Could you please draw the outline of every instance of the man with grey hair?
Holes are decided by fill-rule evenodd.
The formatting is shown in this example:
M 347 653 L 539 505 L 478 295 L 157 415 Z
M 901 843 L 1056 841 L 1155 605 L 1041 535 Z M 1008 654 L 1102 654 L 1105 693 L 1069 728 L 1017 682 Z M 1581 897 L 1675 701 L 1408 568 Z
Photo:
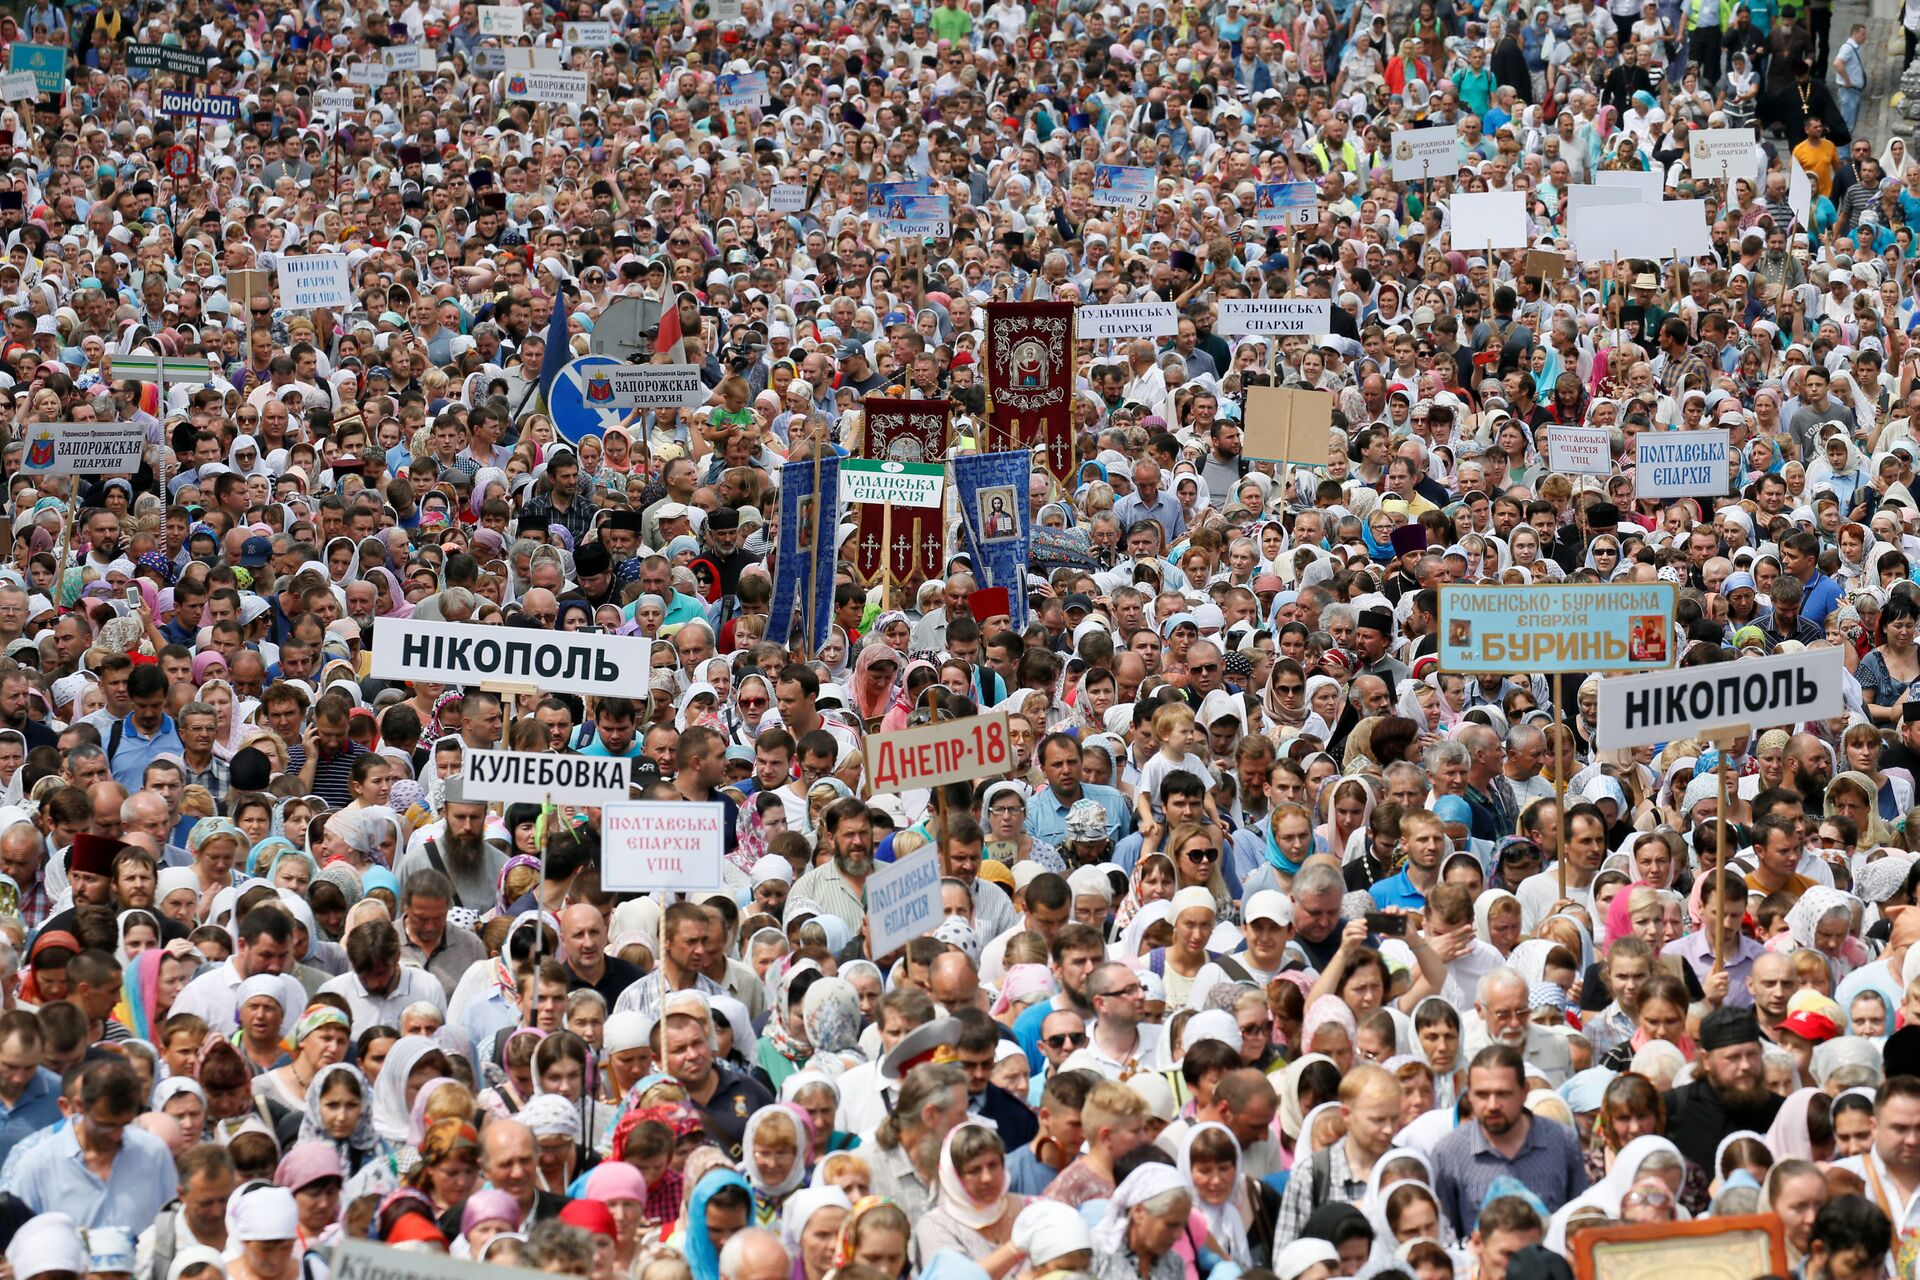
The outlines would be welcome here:
M 1490 1044 L 1504 1044 L 1522 1053 L 1530 1074 L 1539 1074 L 1556 1090 L 1571 1074 L 1571 1053 L 1567 1037 L 1555 1029 L 1532 1023 L 1530 1015 L 1529 984 L 1523 975 L 1507 965 L 1485 972 L 1476 987 L 1473 1014 L 1463 1031 L 1461 1057 L 1469 1057 Z
M 749 1228 L 733 1235 L 720 1250 L 718 1262 L 721 1280 L 785 1280 L 792 1269 L 793 1261 L 777 1234 L 764 1228 Z
M 894 1108 L 873 1136 L 870 1158 L 872 1194 L 890 1197 L 913 1220 L 932 1209 L 942 1149 L 947 1134 L 968 1117 L 967 1079 L 964 1070 L 954 1063 L 926 1063 L 910 1068 L 900 1085 Z
M 1534 800 L 1553 795 L 1553 786 L 1543 773 L 1549 750 L 1546 735 L 1537 725 L 1520 724 L 1510 729 L 1506 737 L 1505 758 L 1502 769 L 1507 788 L 1519 809 Z

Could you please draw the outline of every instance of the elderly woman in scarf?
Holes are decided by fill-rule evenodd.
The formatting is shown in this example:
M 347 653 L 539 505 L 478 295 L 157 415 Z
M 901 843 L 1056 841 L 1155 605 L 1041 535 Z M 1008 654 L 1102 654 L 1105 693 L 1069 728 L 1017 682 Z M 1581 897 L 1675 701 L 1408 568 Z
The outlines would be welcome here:
M 1127 1176 L 1108 1201 L 1106 1214 L 1094 1230 L 1094 1275 L 1100 1280 L 1184 1280 L 1185 1262 L 1172 1248 L 1186 1229 L 1193 1206 L 1193 1189 L 1177 1169 L 1163 1164 L 1143 1164 Z

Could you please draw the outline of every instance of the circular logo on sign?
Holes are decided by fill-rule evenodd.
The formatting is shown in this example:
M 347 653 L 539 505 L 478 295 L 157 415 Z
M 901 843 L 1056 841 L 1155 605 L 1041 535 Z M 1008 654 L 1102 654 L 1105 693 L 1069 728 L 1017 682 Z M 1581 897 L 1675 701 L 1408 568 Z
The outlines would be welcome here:
M 882 463 L 882 471 L 889 473 L 899 473 L 904 471 L 904 467 L 902 463 L 891 461 L 887 461 Z

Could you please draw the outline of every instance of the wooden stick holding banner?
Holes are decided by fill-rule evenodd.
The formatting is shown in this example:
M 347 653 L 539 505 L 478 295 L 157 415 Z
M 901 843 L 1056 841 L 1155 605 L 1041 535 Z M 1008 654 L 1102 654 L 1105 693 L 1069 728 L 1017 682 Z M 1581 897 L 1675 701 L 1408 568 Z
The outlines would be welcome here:
M 1558 875 L 1558 899 L 1565 899 L 1567 894 L 1566 839 L 1566 780 L 1561 753 L 1561 739 L 1564 732 L 1563 715 L 1563 677 L 1555 673 L 1551 678 L 1552 724 L 1553 731 L 1550 755 L 1553 767 L 1554 798 L 1556 815 L 1556 842 L 1555 857 Z
M 805 660 L 813 656 L 813 635 L 816 623 L 817 601 L 818 542 L 822 520 L 826 516 L 821 499 L 821 470 L 826 443 L 824 437 L 828 428 L 823 420 L 813 438 L 812 483 L 810 500 L 813 505 L 813 518 L 810 523 L 807 553 L 807 570 L 804 576 L 808 592 L 805 607 L 806 630 L 802 640 L 801 654 Z
M 1715 743 L 1717 752 L 1716 771 L 1717 790 L 1715 892 L 1717 905 L 1714 920 L 1714 973 L 1725 970 L 1727 941 L 1725 928 L 1728 860 L 1727 827 L 1730 804 L 1730 758 L 1732 745 L 1740 738 L 1751 734 L 1750 726 L 1735 726 L 1722 729 L 1706 736 Z
M 1486 313 L 1490 326 L 1493 322 L 1495 313 L 1494 301 L 1495 283 L 1495 260 L 1493 245 L 1489 239 L 1486 250 L 1487 294 L 1487 308 Z

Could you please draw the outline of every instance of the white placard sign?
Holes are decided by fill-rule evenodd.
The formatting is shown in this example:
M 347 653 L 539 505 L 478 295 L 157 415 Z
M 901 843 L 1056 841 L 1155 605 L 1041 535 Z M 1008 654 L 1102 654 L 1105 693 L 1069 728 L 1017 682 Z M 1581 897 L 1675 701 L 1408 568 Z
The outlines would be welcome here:
M 351 90 L 324 90 L 314 94 L 314 103 L 317 111 L 337 115 L 358 111 L 359 95 Z
M 9 73 L 0 77 L 0 100 L 13 101 L 38 98 L 39 94 L 38 80 L 35 72 L 29 70 Z
M 1459 135 L 1455 125 L 1395 131 L 1390 140 L 1392 155 L 1392 178 L 1397 181 L 1407 181 L 1435 176 L 1448 177 L 1456 172 Z
M 1508 250 L 1528 247 L 1526 196 L 1519 192 L 1500 191 L 1496 192 L 1460 192 L 1452 198 L 1449 223 L 1452 246 L 1457 250 L 1470 252 L 1479 249 Z
M 146 446 L 145 429 L 136 423 L 97 422 L 89 423 L 35 423 L 23 428 L 25 451 L 19 469 L 22 475 L 131 474 L 140 468 Z
M 644 689 L 648 683 L 652 645 L 636 637 L 382 617 L 375 622 L 371 673 L 375 678 L 452 684 L 472 688 L 488 681 L 538 683 L 543 692 L 605 695 L 609 689 Z
M 604 806 L 602 816 L 601 880 L 603 889 L 615 892 L 706 892 L 724 889 L 725 809 L 721 803 L 674 801 L 627 801 Z
M 518 5 L 500 4 L 484 4 L 479 7 L 479 30 L 482 36 L 519 37 L 525 33 L 525 13 Z
M 929 846 L 891 864 L 879 865 L 865 884 L 870 952 L 876 957 L 884 957 L 936 928 L 944 917 L 941 896 L 941 875 L 937 849 Z
M 1582 262 L 1603 262 L 1618 258 L 1642 258 L 1665 262 L 1677 259 L 1684 261 L 1713 252 L 1703 200 L 1674 200 L 1651 204 L 1636 204 L 1625 217 L 1619 207 L 1576 207 L 1569 217 L 1569 228 L 1575 257 Z
M 346 256 L 342 254 L 300 254 L 277 258 L 282 303 L 287 309 L 350 308 L 353 304 L 351 278 Z
M 579 21 L 565 23 L 562 29 L 564 43 L 576 48 L 602 49 L 611 47 L 615 39 L 613 23 L 604 21 Z
M 1642 191 L 1634 187 L 1593 184 L 1569 184 L 1564 193 L 1563 205 L 1568 221 L 1569 233 L 1575 218 L 1583 216 L 1590 210 L 1647 203 Z
M 1593 183 L 1600 187 L 1617 189 L 1624 188 L 1636 191 L 1640 203 L 1657 203 L 1662 200 L 1664 192 L 1664 176 L 1661 170 L 1604 170 L 1593 173 Z
M 949 783 L 1001 776 L 1011 768 L 1006 711 L 998 711 L 866 737 L 863 744 L 867 776 L 874 792 L 891 793 L 931 788 Z
M 1178 310 L 1172 302 L 1125 303 L 1081 306 L 1075 313 L 1076 337 L 1084 339 L 1108 339 L 1152 338 L 1173 336 L 1177 332 Z
M 768 206 L 772 211 L 786 213 L 803 212 L 807 206 L 807 188 L 805 184 L 776 184 L 769 193 Z
M 386 84 L 389 78 L 387 68 L 377 60 L 355 62 L 346 68 L 346 79 L 349 84 L 369 88 L 377 88 Z
M 1788 204 L 1803 227 L 1812 225 L 1813 189 L 1811 179 L 1797 159 L 1789 154 L 1789 165 Z
M 1732 448 L 1728 429 L 1701 429 L 1681 431 L 1643 432 L 1635 440 L 1635 499 L 1651 499 L 1724 495 L 1728 489 Z
M 1329 333 L 1332 300 L 1286 299 L 1220 299 L 1217 305 L 1216 333 L 1223 335 L 1261 334 L 1266 335 L 1309 335 Z
M 1731 726 L 1745 726 L 1756 732 L 1775 726 L 1792 726 L 1845 714 L 1846 673 L 1841 649 L 1830 647 L 1782 655 L 1602 679 L 1599 683 L 1595 742 L 1603 749 L 1629 749 L 1695 736 L 1702 731 Z
M 1611 475 L 1613 468 L 1611 450 L 1611 432 L 1606 428 L 1555 425 L 1547 429 L 1547 463 L 1549 471 L 1573 475 Z
M 631 761 L 625 758 L 602 757 L 469 748 L 462 756 L 463 776 L 468 788 L 467 799 L 487 802 L 595 806 L 626 801 L 630 797 Z
M 587 406 L 599 409 L 676 408 L 696 406 L 707 399 L 709 392 L 702 381 L 699 365 L 617 365 L 582 361 L 576 375 L 582 383 L 582 399 Z
M 1692 130 L 1689 135 L 1689 170 L 1694 178 L 1722 179 L 1746 174 L 1751 170 L 1753 150 L 1756 144 L 1755 129 L 1749 128 L 1705 128 Z
M 431 51 L 424 45 L 398 45 L 382 49 L 379 60 L 389 73 L 407 72 L 420 73 L 432 68 Z
M 529 70 L 523 71 L 509 71 L 506 88 L 508 97 L 541 103 L 560 104 L 583 104 L 589 99 L 589 73 L 580 72 Z

